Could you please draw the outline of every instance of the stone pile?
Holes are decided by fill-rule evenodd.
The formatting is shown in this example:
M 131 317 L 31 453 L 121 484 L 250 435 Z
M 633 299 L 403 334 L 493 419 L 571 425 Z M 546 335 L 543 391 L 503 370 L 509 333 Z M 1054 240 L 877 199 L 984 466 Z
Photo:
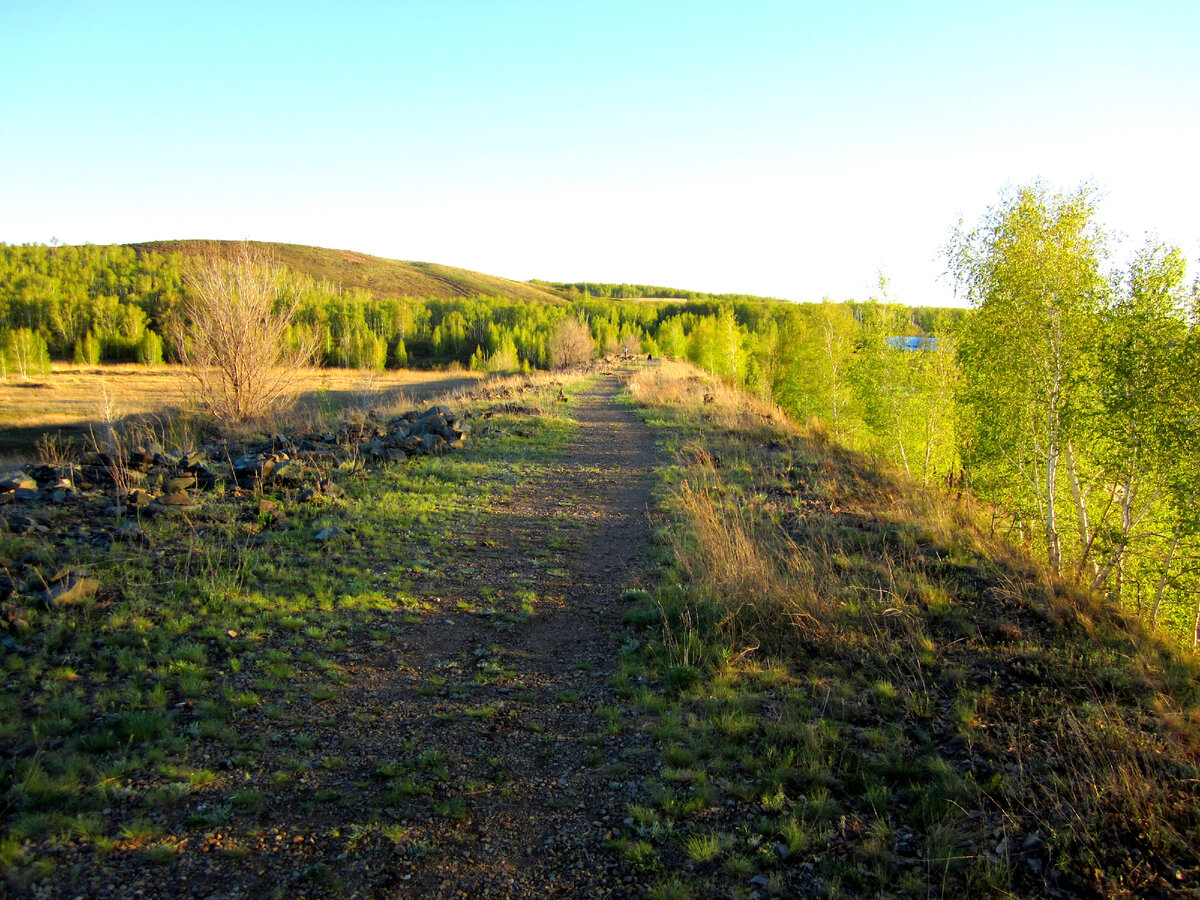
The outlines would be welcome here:
M 444 453 L 462 447 L 471 429 L 465 418 L 442 405 L 421 412 L 414 410 L 380 424 L 374 421 L 343 425 L 338 431 L 321 434 L 277 435 L 267 441 L 246 446 L 232 459 L 226 446 L 217 443 L 173 457 L 157 445 L 140 446 L 120 456 L 98 451 L 86 452 L 76 465 L 38 465 L 0 475 L 0 506 L 18 502 L 63 504 L 84 494 L 99 492 L 114 494 L 119 505 L 110 507 L 109 512 L 172 512 L 197 505 L 203 492 L 215 490 L 230 480 L 239 490 L 259 493 L 265 486 L 299 490 L 301 499 L 338 492 L 334 483 L 320 472 L 346 459 L 398 462 L 412 457 Z M 22 516 L 7 516 L 9 530 L 37 527 L 35 522 Z
M 335 498 L 342 493 L 333 470 L 346 459 L 367 465 L 447 452 L 462 447 L 470 431 L 466 418 L 441 405 L 422 412 L 412 411 L 382 423 L 372 419 L 323 434 L 276 435 L 269 440 L 233 448 L 218 442 L 176 456 L 151 443 L 118 455 L 99 451 L 84 453 L 76 463 L 32 465 L 0 474 L 0 531 L 18 534 L 37 533 L 68 546 L 90 546 L 104 551 L 117 542 L 150 547 L 150 537 L 142 528 L 140 517 L 196 510 L 200 515 L 205 492 L 249 498 L 244 514 L 283 517 L 282 505 Z M 35 558 L 0 559 L 0 644 L 13 641 L 3 630 L 19 632 L 26 620 L 25 605 L 32 599 L 54 609 L 95 602 L 104 592 L 98 578 L 87 572 L 68 568 L 46 581 Z M 335 524 L 318 531 L 313 540 L 332 544 L 349 534 Z M 269 500 L 262 493 L 275 488 L 283 496 Z
M 83 454 L 78 464 L 33 466 L 0 476 L 0 506 L 15 501 L 65 503 L 81 495 L 96 492 L 113 492 L 129 507 L 140 509 L 156 504 L 162 506 L 185 506 L 194 504 L 194 492 L 215 489 L 220 482 L 219 476 L 203 453 L 192 451 L 177 457 L 166 454 L 161 447 L 152 445 L 134 449 L 120 458 L 104 452 L 94 451 Z

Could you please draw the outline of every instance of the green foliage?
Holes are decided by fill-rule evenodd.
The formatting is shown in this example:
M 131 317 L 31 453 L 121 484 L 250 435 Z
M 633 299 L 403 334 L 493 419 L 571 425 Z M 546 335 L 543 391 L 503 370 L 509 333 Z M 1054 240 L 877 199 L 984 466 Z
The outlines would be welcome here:
M 89 333 L 103 345 L 107 341 L 121 341 L 132 352 L 148 324 L 161 333 L 165 319 L 183 294 L 180 256 L 139 252 L 130 247 L 89 245 L 57 247 L 0 245 L 0 328 L 24 328 L 41 335 L 53 355 L 67 357 Z
M 1061 464 L 1081 438 L 1082 423 L 1095 399 L 1095 324 L 1108 287 L 1099 268 L 1104 237 L 1095 224 L 1095 210 L 1090 190 L 1053 195 L 1037 185 L 1021 189 L 988 213 L 976 230 L 958 235 L 951 256 L 959 280 L 977 308 L 964 333 L 960 351 L 963 360 L 967 439 L 972 447 L 966 461 L 1014 490 L 1010 502 L 1040 519 L 1047 559 L 1056 572 L 1062 560 L 1058 488 Z
M 45 339 L 38 333 L 27 328 L 18 328 L 11 331 L 0 331 L 0 372 L 4 377 L 15 376 L 23 379 L 38 375 L 48 374 L 50 370 L 50 358 Z
M 146 329 L 137 346 L 137 362 L 149 366 L 161 365 L 163 361 L 163 341 L 154 331 Z
M 100 360 L 100 341 L 89 331 L 80 339 L 75 342 L 73 354 L 73 361 L 80 364 L 91 365 L 97 365 Z
M 1108 254 L 1107 237 L 1097 227 L 1091 190 L 1056 195 L 1037 184 L 1008 194 L 972 231 L 960 231 L 949 251 L 957 276 L 976 307 L 963 324 L 959 351 L 963 382 L 959 395 L 960 442 L 973 488 L 1012 516 L 1012 530 L 1039 551 L 1054 572 L 1125 604 L 1154 623 L 1163 616 L 1194 644 L 1194 622 L 1183 622 L 1200 580 L 1200 521 L 1195 513 L 1199 496 L 1194 475 L 1200 456 L 1196 375 L 1200 371 L 1194 285 L 1189 290 L 1184 255 L 1177 249 L 1151 239 L 1138 251 L 1124 275 L 1105 278 L 1100 265 Z

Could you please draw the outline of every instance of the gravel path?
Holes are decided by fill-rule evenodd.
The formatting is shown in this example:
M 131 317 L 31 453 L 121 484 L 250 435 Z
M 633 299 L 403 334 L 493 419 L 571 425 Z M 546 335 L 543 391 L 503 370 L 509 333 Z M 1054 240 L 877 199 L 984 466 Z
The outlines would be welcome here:
M 416 896 L 473 897 L 616 896 L 632 893 L 633 878 L 604 849 L 604 840 L 619 830 L 627 803 L 635 797 L 643 768 L 652 762 L 647 742 L 628 728 L 610 737 L 596 708 L 616 700 L 607 683 L 621 650 L 621 592 L 636 581 L 640 555 L 646 544 L 654 447 L 650 431 L 630 410 L 613 402 L 619 383 L 612 377 L 573 399 L 580 432 L 549 481 L 519 493 L 501 514 L 506 531 L 488 535 L 497 546 L 478 560 L 467 590 L 485 587 L 504 593 L 516 579 L 539 597 L 531 620 L 503 630 L 479 615 L 433 616 L 394 651 L 394 662 L 379 660 L 367 681 L 369 688 L 355 702 L 379 712 L 377 738 L 363 749 L 384 758 L 397 740 L 414 742 L 414 750 L 452 756 L 451 779 L 438 789 L 448 802 L 461 801 L 460 815 L 412 824 L 412 841 L 430 848 L 428 855 L 385 866 L 374 886 Z M 536 554 L 553 539 L 547 513 L 563 511 L 578 525 L 572 547 L 549 567 Z M 421 691 L 431 676 L 465 680 L 474 673 L 511 672 L 513 676 L 451 696 Z

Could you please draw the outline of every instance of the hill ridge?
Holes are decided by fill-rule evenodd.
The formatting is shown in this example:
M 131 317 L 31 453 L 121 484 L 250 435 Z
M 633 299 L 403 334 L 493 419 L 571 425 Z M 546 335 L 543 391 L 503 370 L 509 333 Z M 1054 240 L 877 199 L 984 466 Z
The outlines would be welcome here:
M 471 270 L 425 261 L 398 260 L 347 249 L 268 241 L 241 241 L 210 239 L 173 239 L 126 244 L 137 252 L 174 253 L 190 256 L 213 252 L 226 253 L 244 244 L 267 249 L 285 266 L 320 281 L 336 284 L 343 289 L 365 289 L 380 297 L 413 297 L 443 299 L 474 296 L 502 296 L 510 299 L 531 300 L 558 304 L 564 301 L 562 295 L 549 288 Z

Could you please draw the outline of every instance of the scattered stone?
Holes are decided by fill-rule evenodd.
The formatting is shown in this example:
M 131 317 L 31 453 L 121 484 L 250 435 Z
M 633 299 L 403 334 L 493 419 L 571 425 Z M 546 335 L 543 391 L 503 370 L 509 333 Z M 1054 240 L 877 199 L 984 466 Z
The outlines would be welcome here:
M 315 536 L 315 540 L 325 543 L 348 537 L 348 532 L 337 526 L 329 526 L 318 532 Z
M 127 521 L 122 523 L 114 530 L 113 535 L 114 539 L 142 545 L 143 546 L 149 546 L 150 542 L 149 537 L 137 523 L 132 521 Z
M 203 468 L 204 455 L 197 451 L 188 451 L 180 459 L 178 464 L 180 469 L 196 469 Z
M 29 516 L 19 515 L 10 515 L 5 521 L 5 526 L 8 531 L 17 534 L 26 534 L 36 529 L 39 523 Z
M 37 480 L 31 475 L 20 470 L 16 470 L 0 475 L 0 491 L 10 491 L 31 490 L 36 491 L 38 487 Z
M 85 600 L 93 598 L 100 589 L 100 582 L 83 572 L 70 571 L 49 587 L 44 593 L 44 602 L 53 609 L 60 609 L 77 604 Z
M 271 479 L 285 484 L 297 484 L 302 481 L 306 473 L 304 464 L 296 460 L 284 459 L 276 464 L 271 474 Z
M 234 477 L 240 487 L 246 488 L 253 487 L 264 478 L 271 474 L 275 467 L 275 457 L 260 453 L 244 455 L 233 461 L 232 465 Z
M 197 482 L 196 475 L 189 473 L 186 473 L 166 478 L 163 483 L 163 488 L 165 492 L 170 493 L 185 491 L 196 486 Z

